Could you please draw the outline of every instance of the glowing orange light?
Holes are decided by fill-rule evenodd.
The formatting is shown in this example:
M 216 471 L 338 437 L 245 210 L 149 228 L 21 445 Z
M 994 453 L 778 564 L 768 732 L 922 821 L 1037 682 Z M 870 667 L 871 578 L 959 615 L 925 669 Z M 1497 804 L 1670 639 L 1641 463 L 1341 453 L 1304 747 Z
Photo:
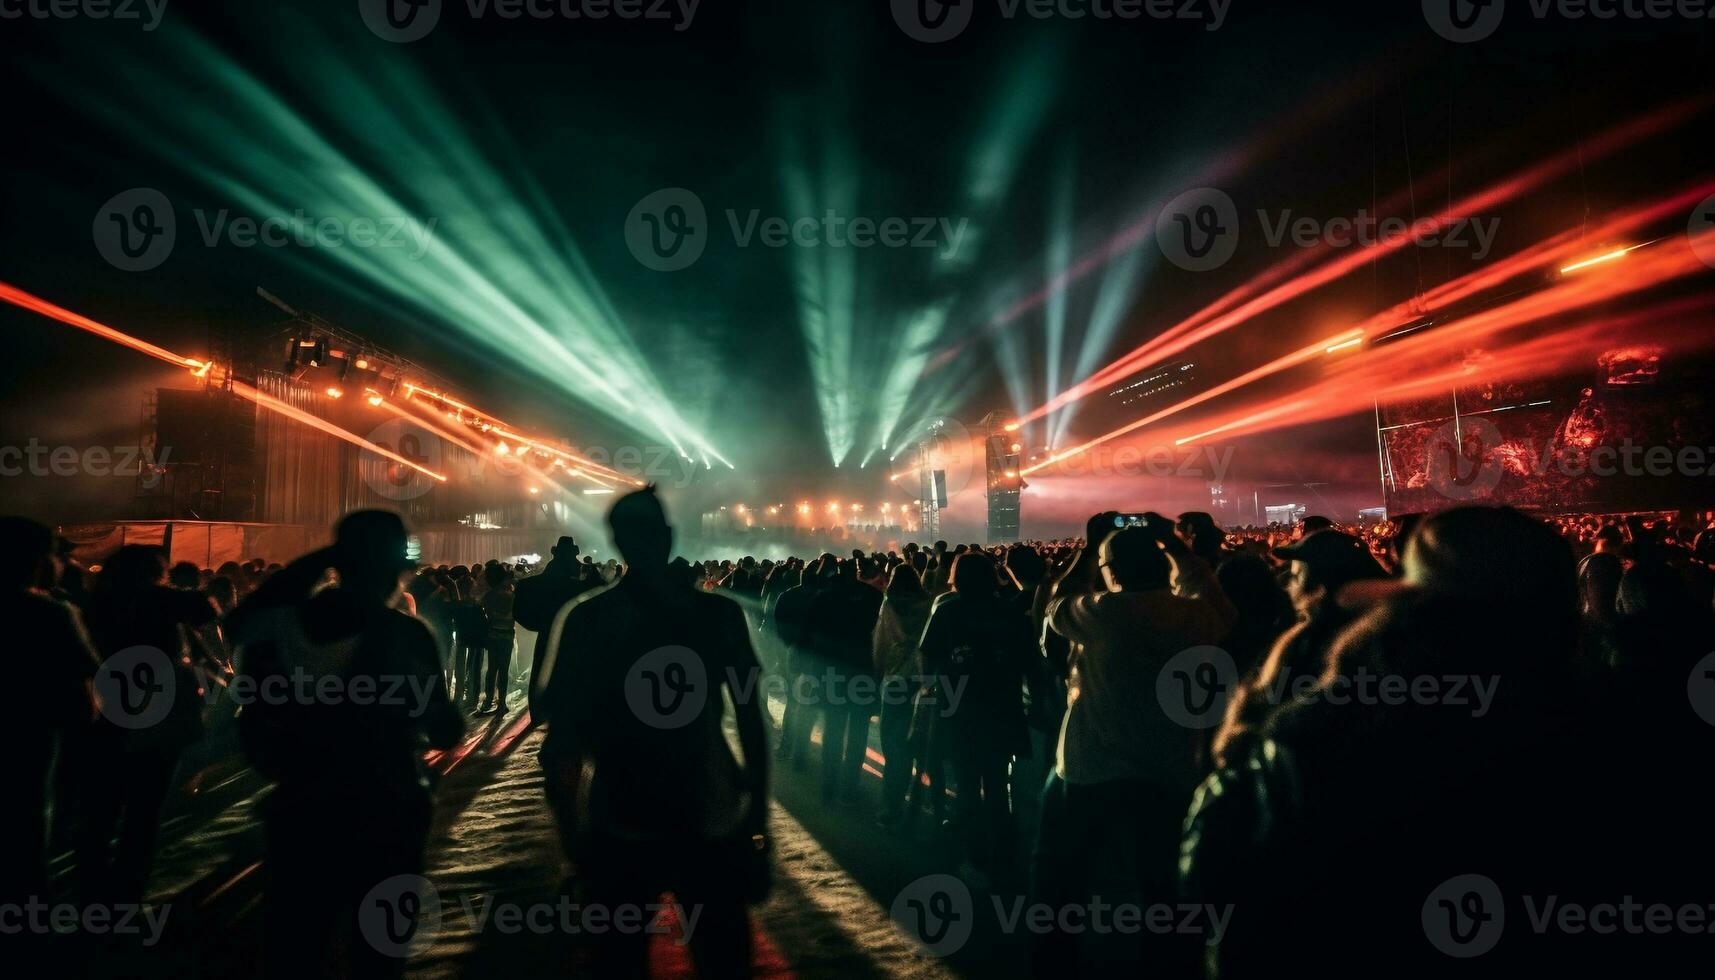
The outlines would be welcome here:
M 330 386 L 325 389 L 325 393 L 329 398 L 336 399 L 343 397 L 344 391 L 337 386 Z
M 1003 427 L 1003 430 L 1007 432 L 1017 432 L 1020 428 L 1020 423 L 1016 421 L 1006 423 Z
M 1643 246 L 1639 244 L 1614 250 L 1604 254 L 1568 265 L 1559 270 L 1561 274 L 1566 274 L 1599 264 L 1619 259 L 1636 249 Z
M 1334 353 L 1338 351 L 1356 346 L 1362 344 L 1363 338 L 1360 336 L 1330 346 L 1325 349 L 1325 353 Z

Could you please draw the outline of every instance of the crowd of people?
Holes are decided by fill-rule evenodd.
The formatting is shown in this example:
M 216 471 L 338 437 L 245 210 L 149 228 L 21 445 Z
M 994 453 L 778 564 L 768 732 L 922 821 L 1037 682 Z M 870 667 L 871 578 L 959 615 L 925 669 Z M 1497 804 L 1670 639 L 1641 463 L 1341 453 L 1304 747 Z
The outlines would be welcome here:
M 539 760 L 576 889 L 589 902 L 644 903 L 667 891 L 705 910 L 691 953 L 702 976 L 745 975 L 750 954 L 745 908 L 768 894 L 770 761 L 815 780 L 824 805 L 889 835 L 931 842 L 975 889 L 1020 887 L 1046 906 L 1193 901 L 1234 910 L 1219 936 L 1097 935 L 1052 929 L 1032 939 L 1033 968 L 1044 977 L 1137 971 L 1239 977 L 1278 973 L 1284 955 L 1313 948 L 1319 971 L 1433 973 L 1435 889 L 1460 875 L 1479 875 L 1529 899 L 1711 904 L 1695 768 L 1715 722 L 1715 669 L 1700 671 L 1715 625 L 1715 537 L 1709 513 L 1539 519 L 1505 508 L 1469 507 L 1358 529 L 1313 516 L 1292 527 L 1222 529 L 1207 514 L 1099 513 L 1079 538 L 992 546 L 946 544 L 771 561 L 674 559 L 672 530 L 650 490 L 621 497 L 609 518 L 622 562 L 594 563 L 563 537 L 546 566 L 418 564 L 397 516 L 372 510 L 347 516 L 329 547 L 285 564 L 169 565 L 159 548 L 125 546 L 86 572 L 40 524 L 0 519 L 9 611 L 25 628 L 26 787 L 3 810 L 13 841 L 0 875 L 0 903 L 53 893 L 45 856 L 54 845 L 73 851 L 77 902 L 142 902 L 163 806 L 188 765 L 231 748 L 277 784 L 267 803 L 270 972 L 325 970 L 334 949 L 348 949 L 360 973 L 397 971 L 398 962 L 338 941 L 374 881 L 421 871 L 434 796 L 423 753 L 456 745 L 472 718 L 527 701 L 546 733 Z M 295 675 L 412 679 L 412 703 L 259 701 L 220 715 L 218 698 L 178 698 L 147 726 L 128 725 L 102 702 L 162 683 L 130 665 L 137 649 L 160 650 L 180 692 Z M 1590 962 L 1589 937 L 1516 928 L 1486 965 Z M 596 950 L 600 976 L 640 975 L 645 936 L 612 936 Z M 678 677 L 691 662 L 712 689 L 682 710 Z M 331 811 L 388 816 L 318 830 Z M 680 712 L 670 725 L 638 706 L 640 669 L 656 712 Z M 126 664 L 117 688 L 98 682 L 104 665 Z M 520 627 L 537 637 L 527 656 L 515 652 Z

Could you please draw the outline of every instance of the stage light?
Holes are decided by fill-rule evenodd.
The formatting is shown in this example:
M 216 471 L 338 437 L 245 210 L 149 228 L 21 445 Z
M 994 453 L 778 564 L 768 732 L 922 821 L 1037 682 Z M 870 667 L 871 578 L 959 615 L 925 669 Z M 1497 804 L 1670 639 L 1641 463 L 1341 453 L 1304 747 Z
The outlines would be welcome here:
M 880 506 L 881 513 L 889 513 L 891 510 L 891 504 L 887 502 L 883 502 Z
M 1021 443 L 1017 442 L 1010 443 L 1010 452 L 1016 454 L 1021 452 L 1023 447 Z
M 1364 339 L 1360 336 L 1329 346 L 1325 348 L 1325 353 L 1331 354 L 1341 350 L 1353 347 L 1361 344 Z
M 366 399 L 369 405 L 373 407 L 378 407 L 382 404 L 384 400 L 382 395 L 370 388 Z
M 587 488 L 582 491 L 584 495 L 594 496 L 603 495 L 610 495 L 615 492 L 612 488 L 598 487 L 593 488 Z
M 1021 423 L 1017 421 L 1007 422 L 1003 427 L 1003 430 L 1009 433 L 1016 432 L 1021 428 Z
M 801 503 L 798 507 L 798 511 L 800 515 L 806 516 L 810 514 L 811 508 L 808 503 Z
M 861 513 L 864 507 L 859 503 L 855 503 L 851 505 L 850 510 L 854 513 Z
M 369 366 L 368 360 L 363 358 L 358 358 L 354 363 L 354 367 L 360 370 L 366 370 Z
M 504 441 L 497 443 L 495 449 L 495 453 L 498 455 L 509 455 L 511 452 L 511 447 L 505 442 Z
M 747 507 L 743 504 L 739 504 L 734 507 L 736 513 L 741 514 L 741 515 L 747 513 Z
M 331 385 L 325 389 L 325 394 L 332 399 L 337 399 L 343 397 L 344 392 L 339 386 Z
M 830 513 L 838 513 L 840 510 L 840 503 L 837 501 L 831 501 L 827 506 L 827 511 Z
M 200 33 L 180 31 L 157 62 L 134 61 L 119 53 L 97 71 L 131 79 L 117 97 L 109 77 L 80 78 L 79 92 L 98 113 L 110 110 L 121 133 L 158 141 L 182 169 L 232 207 L 259 214 L 388 216 L 406 226 L 405 248 L 315 249 L 314 272 L 398 316 L 429 319 L 452 330 L 460 347 L 496 358 L 623 426 L 732 466 L 680 406 L 699 403 L 722 382 L 710 375 L 706 391 L 687 391 L 680 377 L 667 384 L 661 363 L 644 350 L 642 331 L 629 322 L 586 257 L 588 243 L 576 241 L 527 169 L 516 167 L 500 140 L 481 140 L 440 94 L 443 89 L 410 65 L 393 64 L 385 71 L 339 56 L 344 47 L 300 21 L 283 27 L 294 39 L 280 38 L 276 50 L 315 49 L 321 56 L 315 70 L 296 74 L 291 93 L 265 80 L 271 67 L 242 63 Z M 188 116 L 173 109 L 204 89 L 229 95 L 228 111 Z M 420 126 L 378 121 L 365 106 L 408 102 Z M 459 181 L 439 182 L 417 165 L 423 159 L 455 160 Z M 331 366 L 322 340 L 299 350 L 298 364 Z M 291 145 L 290 159 L 261 148 Z
M 540 487 L 536 486 L 532 486 L 528 488 L 528 492 L 532 495 L 538 495 L 540 492 Z
M 1003 474 L 1004 478 L 1009 479 L 1016 479 L 1019 475 L 1017 470 L 1008 469 L 1004 471 Z

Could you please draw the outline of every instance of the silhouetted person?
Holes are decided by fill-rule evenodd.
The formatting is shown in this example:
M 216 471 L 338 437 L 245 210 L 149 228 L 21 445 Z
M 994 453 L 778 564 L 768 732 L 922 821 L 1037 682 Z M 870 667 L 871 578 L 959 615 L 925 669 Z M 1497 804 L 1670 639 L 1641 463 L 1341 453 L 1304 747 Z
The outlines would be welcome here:
M 822 692 L 820 711 L 823 722 L 821 792 L 824 803 L 855 802 L 868 742 L 869 721 L 874 711 L 873 684 L 853 687 L 859 679 L 871 679 L 871 639 L 882 601 L 881 594 L 859 581 L 856 559 L 838 565 L 836 574 L 815 596 L 808 610 L 827 689 Z
M 1009 778 L 1010 761 L 1029 749 L 1023 706 L 1024 677 L 1031 652 L 1027 610 L 1012 597 L 1001 594 L 995 563 L 988 554 L 971 549 L 954 558 L 949 581 L 951 591 L 935 599 L 920 644 L 926 682 L 935 685 L 940 714 L 934 735 L 945 758 L 952 764 L 957 788 L 958 831 L 965 837 L 970 861 L 979 872 L 990 873 L 1007 868 L 1014 855 Z
M 513 615 L 515 600 L 510 570 L 498 564 L 485 568 L 484 576 L 489 588 L 481 600 L 487 626 L 483 646 L 486 657 L 482 703 L 478 713 L 493 711 L 504 714 L 506 710 L 506 689 L 515 648 L 516 632 Z
M 918 644 L 929 615 L 930 598 L 913 567 L 903 564 L 894 568 L 888 581 L 872 641 L 873 667 L 881 682 L 880 742 L 884 760 L 881 821 L 890 824 L 902 817 L 915 766 L 909 736 L 915 698 L 921 682 L 922 668 Z
M 80 799 L 78 811 L 78 865 L 89 901 L 134 902 L 142 899 L 153 862 L 159 819 L 182 751 L 203 736 L 199 670 L 209 665 L 193 663 L 191 632 L 215 620 L 215 608 L 203 594 L 166 586 L 166 558 L 158 547 L 127 544 L 107 559 L 92 594 L 86 624 L 102 662 L 97 688 L 111 693 L 98 723 L 80 734 L 73 744 Z
M 530 704 L 533 716 L 537 716 L 537 702 L 540 688 L 536 681 L 540 676 L 548 647 L 550 631 L 558 614 L 565 605 L 592 587 L 585 579 L 585 566 L 578 561 L 579 550 L 572 536 L 562 536 L 550 551 L 551 559 L 540 573 L 520 580 L 515 584 L 514 619 L 519 626 L 536 634 L 532 658 Z
M 395 876 L 420 875 L 433 802 L 423 752 L 453 747 L 464 731 L 463 720 L 447 698 L 435 639 L 427 625 L 390 605 L 409 569 L 407 530 L 396 514 L 359 510 L 338 523 L 334 546 L 306 555 L 274 575 L 233 613 L 230 625 L 240 651 L 240 676 L 259 693 L 240 715 L 240 737 L 253 766 L 278 784 L 266 802 L 263 816 L 268 845 L 264 967 L 269 976 L 398 975 L 405 961 L 378 947 L 362 927 L 364 916 L 401 917 L 407 939 L 414 924 L 410 907 L 380 908 L 364 898 Z M 338 575 L 338 586 L 315 591 L 330 568 Z M 335 949 L 346 949 L 349 961 L 335 962 Z M 384 887 L 383 901 L 400 897 Z
M 1091 896 L 1146 905 L 1173 900 L 1176 847 L 1181 819 L 1203 769 L 1201 732 L 1195 727 L 1197 713 L 1211 710 L 1219 690 L 1208 681 L 1191 682 L 1204 674 L 1208 647 L 1226 636 L 1237 616 L 1208 563 L 1193 552 L 1164 517 L 1150 513 L 1143 524 L 1117 531 L 1101 542 L 1095 569 L 1101 580 L 1065 578 L 1048 614 L 1050 628 L 1071 642 L 1068 707 L 1060 735 L 1055 772 L 1045 793 L 1033 867 L 1033 886 L 1040 900 L 1056 907 L 1090 902 Z M 1091 937 L 1080 949 L 1056 935 L 1038 949 L 1038 972 L 1052 971 L 1060 961 L 1099 965 L 1105 970 L 1137 969 L 1145 952 L 1141 943 L 1125 937 Z M 1182 704 L 1159 695 L 1158 684 L 1179 675 L 1185 681 Z M 1157 964 L 1181 952 L 1179 940 L 1157 942 Z M 1091 575 L 1090 565 L 1077 563 L 1073 574 Z
M 730 598 L 689 588 L 668 570 L 673 534 L 652 487 L 620 498 L 608 518 L 628 571 L 616 585 L 570 607 L 558 628 L 541 702 L 547 727 L 544 764 L 575 758 L 589 781 L 578 807 L 585 838 L 572 856 L 587 887 L 587 902 L 611 909 L 647 905 L 669 890 L 679 903 L 702 911 L 689 948 L 700 977 L 742 977 L 750 974 L 750 935 L 746 903 L 762 900 L 768 888 L 766 820 L 768 804 L 766 731 L 757 686 L 759 672 L 743 613 Z M 606 978 L 640 977 L 647 973 L 647 934 L 633 930 L 611 930 L 596 937 L 596 975 Z M 743 764 L 733 758 L 722 730 L 724 684 L 732 695 Z
M 84 729 L 95 720 L 95 703 L 91 683 L 98 661 L 75 608 L 48 595 L 55 578 L 52 557 L 53 538 L 47 527 L 19 517 L 4 517 L 0 519 L 0 621 L 7 623 L 15 644 L 8 671 L 14 693 L 16 746 L 10 787 L 0 807 L 0 905 L 23 904 L 33 897 L 48 899 L 48 882 L 44 855 L 49 774 L 63 731 Z
M 774 616 L 777 632 L 786 649 L 784 677 L 787 685 L 786 700 L 782 719 L 779 749 L 780 759 L 800 771 L 807 767 L 810 739 L 818 706 L 821 699 L 819 637 L 812 616 L 817 595 L 826 588 L 833 571 L 834 556 L 825 555 L 803 568 L 798 584 L 786 589 L 776 603 Z

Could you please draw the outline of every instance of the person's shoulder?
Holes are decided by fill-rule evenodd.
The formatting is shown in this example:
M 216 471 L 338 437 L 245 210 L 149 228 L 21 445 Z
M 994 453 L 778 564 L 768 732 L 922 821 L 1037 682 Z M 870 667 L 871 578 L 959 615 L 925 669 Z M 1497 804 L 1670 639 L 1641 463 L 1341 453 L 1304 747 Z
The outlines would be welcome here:
M 422 619 L 402 610 L 390 606 L 382 609 L 376 621 L 387 635 L 408 643 L 426 642 L 432 645 L 436 643 L 434 631 Z
M 623 596 L 618 589 L 618 582 L 613 583 L 601 583 L 585 589 L 568 601 L 564 611 L 568 620 L 592 615 L 623 600 Z

